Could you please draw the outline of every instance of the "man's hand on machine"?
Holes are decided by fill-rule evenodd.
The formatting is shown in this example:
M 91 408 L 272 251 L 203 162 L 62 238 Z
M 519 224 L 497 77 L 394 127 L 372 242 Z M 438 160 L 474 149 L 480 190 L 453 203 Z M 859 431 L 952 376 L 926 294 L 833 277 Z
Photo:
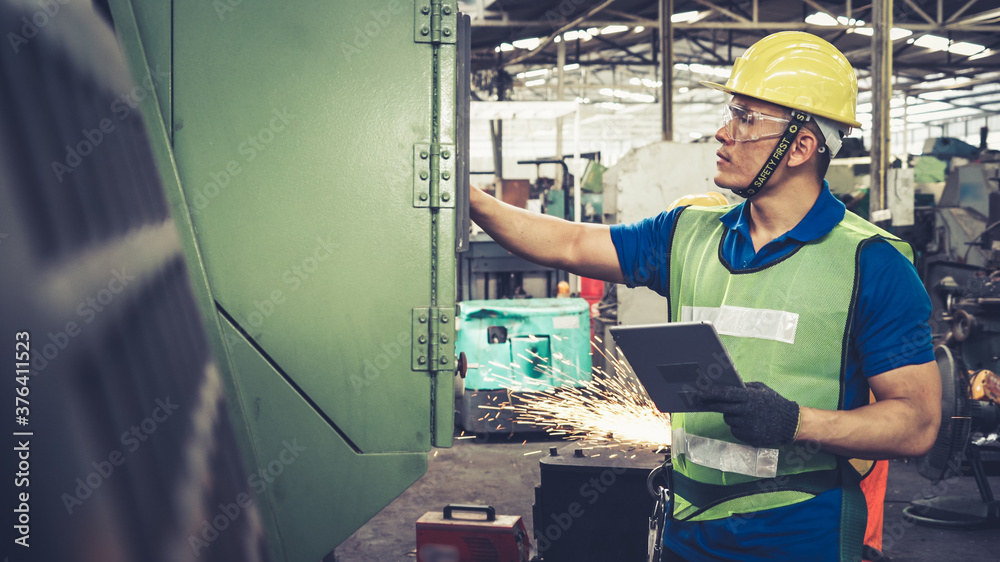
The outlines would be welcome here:
M 712 385 L 708 389 L 699 391 L 699 398 L 707 410 L 722 413 L 726 423 L 735 437 L 755 447 L 774 447 L 790 443 L 796 438 L 800 421 L 800 409 L 798 404 L 783 397 L 765 384 L 760 382 L 748 382 L 744 388 L 726 385 Z

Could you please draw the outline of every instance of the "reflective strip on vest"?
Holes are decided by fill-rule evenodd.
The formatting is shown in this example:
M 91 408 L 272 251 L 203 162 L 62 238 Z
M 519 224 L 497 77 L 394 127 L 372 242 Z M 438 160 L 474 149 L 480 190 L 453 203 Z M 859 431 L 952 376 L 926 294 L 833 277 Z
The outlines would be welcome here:
M 681 309 L 681 322 L 698 322 L 707 321 L 712 323 L 719 334 L 723 335 L 764 339 L 793 344 L 800 314 L 785 311 L 766 309 L 749 308 L 725 305 L 717 307 L 691 306 L 683 305 Z
M 684 428 L 673 428 L 672 433 L 672 451 L 674 455 L 684 454 L 688 462 L 726 472 L 735 473 L 761 478 L 773 478 L 777 476 L 779 450 L 770 448 L 758 448 L 747 445 L 703 437 L 686 433 Z

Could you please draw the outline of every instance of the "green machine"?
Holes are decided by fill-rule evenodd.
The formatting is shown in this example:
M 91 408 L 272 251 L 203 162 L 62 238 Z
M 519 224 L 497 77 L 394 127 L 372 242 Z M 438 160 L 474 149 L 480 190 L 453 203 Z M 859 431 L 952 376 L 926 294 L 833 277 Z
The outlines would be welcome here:
M 511 393 L 548 391 L 565 386 L 576 387 L 591 379 L 590 332 L 590 311 L 588 301 L 578 298 L 541 298 L 529 299 L 468 300 L 460 303 L 456 349 L 465 354 L 470 366 L 457 407 L 463 428 L 481 438 L 498 433 L 508 434 L 520 431 L 538 431 L 537 427 L 515 423 L 510 411 L 496 409 L 500 404 L 511 400 Z
M 110 0 L 113 22 L 137 86 L 110 109 L 143 112 L 195 285 L 208 288 L 201 310 L 224 378 L 248 472 L 269 481 L 256 497 L 273 560 L 320 560 L 425 472 L 430 446 L 451 446 L 453 430 L 455 252 L 467 246 L 467 233 L 468 18 L 459 14 L 456 0 L 391 0 L 381 3 L 241 0 L 150 2 Z M 279 456 L 293 440 L 303 450 L 289 463 Z

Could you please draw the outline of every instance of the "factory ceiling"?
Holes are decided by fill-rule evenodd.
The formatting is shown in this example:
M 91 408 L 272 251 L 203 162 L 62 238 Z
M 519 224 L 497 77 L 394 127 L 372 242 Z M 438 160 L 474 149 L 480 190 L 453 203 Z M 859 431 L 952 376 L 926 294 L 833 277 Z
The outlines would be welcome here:
M 619 109 L 635 104 L 658 104 L 659 92 L 659 0 L 471 0 L 460 2 L 463 11 L 472 15 L 474 91 L 480 99 L 497 99 L 500 91 L 505 99 L 556 99 L 556 70 L 558 42 L 566 41 L 565 99 Z M 893 122 L 899 128 L 940 124 L 959 118 L 1000 114 L 1000 0 L 898 0 L 893 3 L 893 39 L 894 107 L 906 105 L 907 123 Z M 872 8 L 870 1 L 822 2 L 815 0 L 673 0 L 675 106 L 723 103 L 723 99 L 699 85 L 700 80 L 724 81 L 735 58 L 763 35 L 781 30 L 805 30 L 827 39 L 846 54 L 860 74 L 859 119 L 870 120 L 868 68 L 871 64 Z M 648 113 L 638 107 L 633 112 Z

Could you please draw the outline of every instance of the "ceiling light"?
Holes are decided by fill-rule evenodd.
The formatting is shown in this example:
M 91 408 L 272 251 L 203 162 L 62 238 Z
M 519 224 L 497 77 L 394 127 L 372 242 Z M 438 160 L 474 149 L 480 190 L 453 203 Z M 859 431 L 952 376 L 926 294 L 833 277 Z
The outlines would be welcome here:
M 986 49 L 983 45 L 965 42 L 954 42 L 948 48 L 949 52 L 961 55 L 968 56 L 976 55 Z
M 514 50 L 514 46 L 508 43 L 502 43 L 498 48 L 498 52 L 502 51 L 505 52 L 513 51 Z
M 947 38 L 929 34 L 915 39 L 913 44 L 917 46 L 923 47 L 933 51 L 942 51 L 948 49 L 949 41 Z
M 895 41 L 910 36 L 914 33 L 908 29 L 892 27 L 890 31 L 890 40 Z
M 521 49 L 532 50 L 536 48 L 540 43 L 540 38 L 530 38 L 514 41 L 512 43 L 513 47 Z
M 699 132 L 689 132 L 689 136 L 693 139 L 699 139 L 703 137 L 703 135 Z
M 645 27 L 643 26 L 636 26 L 634 29 L 634 33 L 640 33 L 645 30 Z
M 538 69 L 517 74 L 517 78 L 531 78 L 545 75 L 549 73 L 549 69 L 543 69 Z
M 687 93 L 689 90 L 689 88 L 685 86 L 684 87 L 680 87 L 678 91 L 683 94 L 683 93 Z
M 995 52 L 987 48 L 977 54 L 970 56 L 968 60 L 975 60 L 986 57 L 991 56 Z
M 586 30 L 575 30 L 573 31 L 569 31 L 563 34 L 563 39 L 567 41 L 571 41 L 579 39 L 585 41 L 586 41 L 592 38 L 592 34 L 591 34 Z M 597 31 L 596 28 L 591 28 L 595 31 Z
M 571 71 L 576 70 L 580 68 L 580 65 L 577 63 L 572 63 L 570 64 L 564 65 L 563 70 L 566 71 Z
M 619 33 L 628 30 L 628 26 L 622 25 L 610 25 L 600 30 L 600 34 L 604 35 L 607 34 Z
M 628 82 L 632 85 L 639 85 L 643 82 L 640 78 L 636 77 L 632 77 Z
M 614 90 L 609 88 L 603 88 L 598 92 L 602 95 L 609 96 L 613 96 L 614 94 Z
M 629 96 L 634 100 L 645 103 L 653 103 L 656 99 L 654 95 L 635 93 L 633 93 Z
M 525 82 L 525 86 L 530 87 L 536 86 L 543 85 L 546 83 L 546 79 L 542 78 L 541 79 L 533 80 Z
M 830 15 L 822 12 L 818 12 L 806 17 L 804 21 L 808 24 L 826 26 L 831 26 L 838 25 L 838 21 Z
M 671 16 L 671 22 L 676 23 L 690 23 L 699 19 L 700 19 L 698 11 L 689 11 L 687 12 L 676 13 Z

